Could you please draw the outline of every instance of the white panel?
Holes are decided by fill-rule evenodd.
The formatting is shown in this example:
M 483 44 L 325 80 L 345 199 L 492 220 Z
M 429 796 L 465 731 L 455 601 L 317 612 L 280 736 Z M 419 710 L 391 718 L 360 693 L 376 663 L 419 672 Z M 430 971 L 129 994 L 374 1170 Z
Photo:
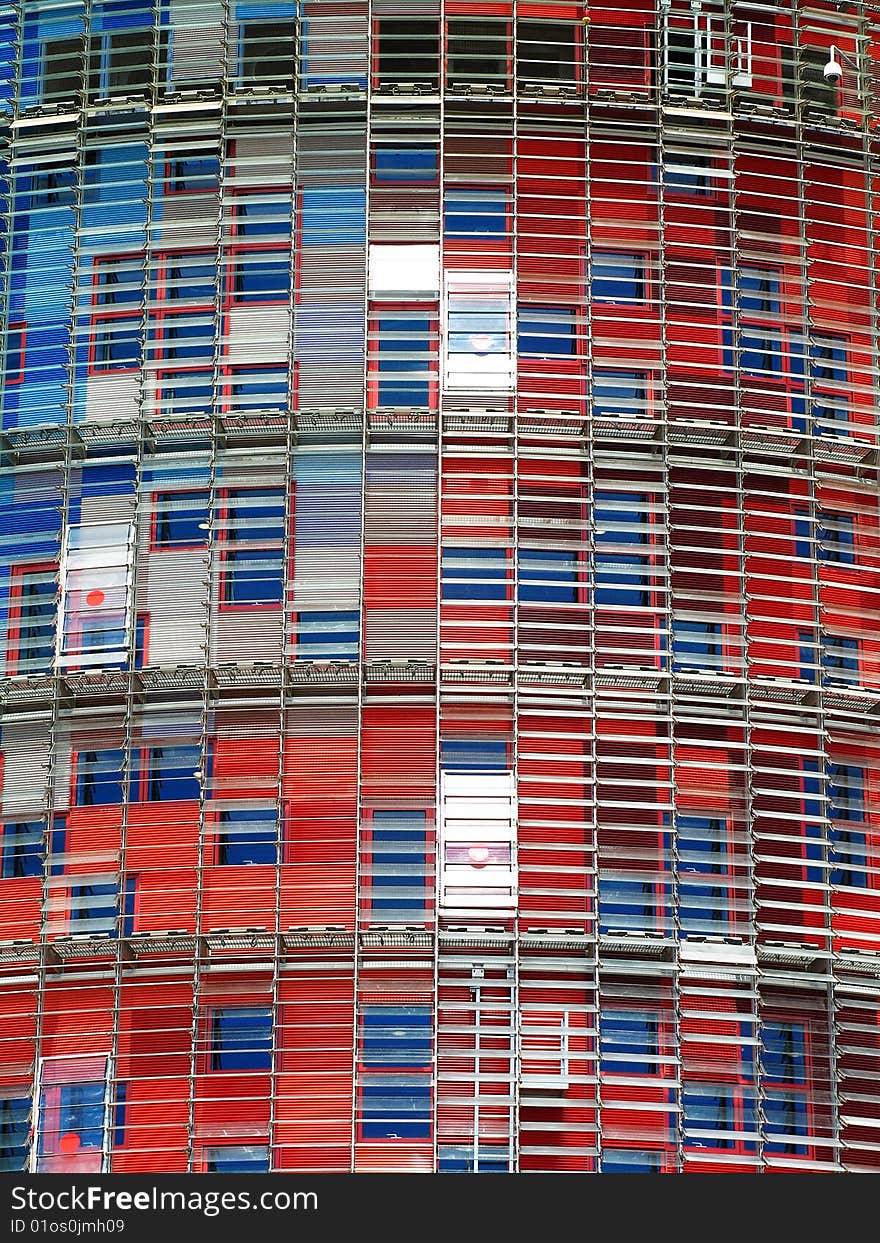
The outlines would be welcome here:
M 227 322 L 227 362 L 240 364 L 287 363 L 289 351 L 290 313 L 286 307 L 249 307 L 230 311 Z
M 440 280 L 439 245 L 409 244 L 394 245 L 372 244 L 369 253 L 369 283 L 371 296 L 385 299 L 423 297 L 435 299 L 439 296 Z
M 86 383 L 85 422 L 105 422 L 119 420 L 137 420 L 139 410 L 140 378 L 139 374 L 128 374 L 117 376 L 108 374 L 89 376 Z
M 2 811 L 4 816 L 28 819 L 42 815 L 45 806 L 48 783 L 48 767 L 49 745 L 47 728 L 40 729 L 32 723 L 14 722 L 4 723 L 2 737 L 4 763 L 2 793 Z

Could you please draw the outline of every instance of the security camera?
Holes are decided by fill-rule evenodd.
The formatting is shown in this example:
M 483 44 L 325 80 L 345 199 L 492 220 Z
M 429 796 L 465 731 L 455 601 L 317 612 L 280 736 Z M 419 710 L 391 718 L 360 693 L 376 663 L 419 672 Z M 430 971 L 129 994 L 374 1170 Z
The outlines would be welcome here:
M 823 75 L 826 81 L 833 85 L 837 85 L 841 80 L 843 73 L 842 65 L 833 56 L 825 65 L 823 69 Z

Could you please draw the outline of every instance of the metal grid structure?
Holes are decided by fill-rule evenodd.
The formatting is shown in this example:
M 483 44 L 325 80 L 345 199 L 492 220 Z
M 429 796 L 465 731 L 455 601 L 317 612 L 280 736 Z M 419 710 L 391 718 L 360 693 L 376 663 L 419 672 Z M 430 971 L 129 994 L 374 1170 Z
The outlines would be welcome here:
M 876 193 L 880 8 L 867 3 L 634 0 L 623 6 L 501 0 L 25 0 L 0 6 L 5 393 L 2 428 L 2 802 L 0 806 L 0 1168 L 46 1171 L 875 1171 L 880 1165 L 880 512 L 878 504 Z

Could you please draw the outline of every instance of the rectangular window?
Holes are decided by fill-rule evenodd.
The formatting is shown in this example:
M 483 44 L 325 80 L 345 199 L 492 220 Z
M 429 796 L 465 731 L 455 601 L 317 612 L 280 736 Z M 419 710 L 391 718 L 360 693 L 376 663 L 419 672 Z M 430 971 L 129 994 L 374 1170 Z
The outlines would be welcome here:
M 624 931 L 644 933 L 657 933 L 666 931 L 671 886 L 609 873 L 599 877 L 600 932 L 605 933 Z
M 411 146 L 384 145 L 380 144 L 374 149 L 373 170 L 374 182 L 378 185 L 436 185 L 439 179 L 439 149 L 437 145 Z
M 45 41 L 43 52 L 43 101 L 54 102 L 72 100 L 83 88 L 84 54 L 84 38 L 80 36 Z
M 682 1095 L 683 1121 L 685 1145 L 689 1148 L 737 1150 L 741 1152 L 754 1152 L 756 1144 L 757 1121 L 754 1092 L 752 1085 L 710 1084 L 692 1084 L 686 1086 Z
M 483 19 L 450 19 L 448 23 L 447 44 L 447 85 L 451 87 L 467 87 L 473 85 L 487 85 L 509 88 L 510 52 L 509 47 L 510 31 L 509 24 L 503 20 L 487 18 Z
M 206 1172 L 217 1174 L 232 1174 L 236 1173 L 251 1174 L 269 1173 L 270 1167 L 269 1148 L 265 1145 L 223 1145 L 205 1149 L 204 1155 Z
M 480 1142 L 478 1145 L 440 1145 L 438 1152 L 438 1173 L 506 1173 L 510 1171 L 510 1150 L 505 1145 Z
M 584 568 L 579 562 L 575 553 L 564 550 L 549 548 L 525 548 L 521 546 L 519 550 L 518 598 L 520 602 L 543 603 L 577 603 L 580 597 L 579 584 Z
M 650 580 L 650 559 L 648 497 L 643 494 L 599 491 L 594 496 L 595 545 L 595 602 L 600 605 L 617 606 L 649 606 L 651 601 Z
M 761 1030 L 765 1128 L 765 1152 L 808 1156 L 809 1147 L 795 1141 L 809 1134 L 809 1089 L 806 1028 L 803 1022 L 764 1019 Z
M 517 49 L 517 84 L 520 91 L 530 87 L 561 84 L 572 85 L 577 84 L 577 69 L 578 47 L 576 27 L 571 23 L 521 20 L 516 23 Z
M 206 489 L 188 492 L 160 492 L 153 495 L 153 518 L 151 550 L 159 550 L 189 548 L 207 543 L 210 514 L 210 494 Z
M 275 86 L 287 91 L 295 90 L 296 83 L 297 28 L 294 20 L 287 19 L 280 21 L 245 21 L 239 25 L 239 78 L 242 85 Z
M 594 252 L 592 258 L 591 296 L 593 301 L 613 304 L 645 302 L 646 298 L 646 261 L 643 255 L 619 252 Z
M 238 1007 L 218 1009 L 211 1012 L 211 1070 L 225 1071 L 271 1070 L 272 1058 L 272 1010 L 261 1008 Z
M 231 271 L 231 304 L 258 304 L 262 305 L 287 304 L 291 289 L 291 271 L 289 254 L 279 256 L 261 251 L 247 252 L 239 251 Z
M 0 876 L 5 879 L 9 878 L 38 877 L 42 876 L 45 852 L 44 837 L 44 829 L 42 821 L 7 823 L 0 828 Z
M 815 381 L 846 385 L 849 381 L 847 339 L 830 337 L 816 338 L 812 340 L 809 347 L 811 377 Z
M 510 594 L 508 553 L 505 549 L 472 547 L 468 548 L 448 548 L 442 552 L 442 600 L 507 600 Z
M 447 239 L 478 240 L 506 237 L 508 230 L 508 219 L 509 211 L 508 198 L 502 190 L 447 190 L 444 196 L 444 228 Z
M 395 17 L 379 19 L 378 27 L 377 85 L 391 87 L 406 83 L 418 83 L 436 89 L 439 83 L 440 38 L 438 20 Z
M 431 370 L 434 343 L 436 339 L 436 325 L 430 316 L 410 311 L 380 313 L 375 323 L 378 347 L 376 397 L 378 406 L 411 407 L 428 407 L 435 404 L 436 377 Z
M 129 574 L 134 535 L 134 523 L 98 522 L 70 526 L 67 532 L 66 549 L 62 575 L 62 611 L 64 619 L 64 632 L 60 661 L 66 667 L 89 667 L 119 665 L 126 660 L 130 601 Z
M 426 1006 L 364 1006 L 361 1013 L 361 1138 L 367 1139 L 406 1138 L 410 1139 L 429 1138 L 430 1132 L 432 1021 L 431 1007 Z
M 222 573 L 221 578 L 221 599 L 226 606 L 276 606 L 282 603 L 284 591 L 284 544 L 286 503 L 284 489 L 229 489 L 223 496 L 220 523 Z
M 221 168 L 219 156 L 202 153 L 176 155 L 168 159 L 165 170 L 165 186 L 167 194 L 207 193 L 218 191 Z
M 455 272 L 447 274 L 447 349 L 445 382 L 447 389 L 480 392 L 507 391 L 513 386 L 512 317 L 511 279 L 491 274 Z
M 58 577 L 57 566 L 52 564 L 12 566 L 9 593 L 9 622 L 7 641 L 9 672 L 28 673 L 45 673 L 51 670 L 55 653 Z
M 201 761 L 201 751 L 198 745 L 165 745 L 146 747 L 135 753 L 132 777 L 132 801 L 163 801 L 198 800 L 201 787 L 197 774 Z
M 593 414 L 595 418 L 612 417 L 627 417 L 631 418 L 643 416 L 647 413 L 647 376 L 643 373 L 635 373 L 593 370 Z
M 0 1173 L 12 1173 L 26 1170 L 30 1141 L 30 1123 L 31 1101 L 28 1096 L 7 1096 L 0 1099 Z
M 89 327 L 89 369 L 93 372 L 132 370 L 140 366 L 142 314 L 144 295 L 144 272 L 142 260 L 135 256 L 95 257 L 92 271 L 91 312 Z
M 663 166 L 663 187 L 667 194 L 701 198 L 711 197 L 715 191 L 715 184 L 712 164 L 708 157 L 697 153 L 678 152 L 670 154 Z
M 848 637 L 829 634 L 822 634 L 821 639 L 821 664 L 824 684 L 829 685 L 838 684 L 857 685 L 859 680 L 859 640 L 855 637 Z
M 603 1010 L 600 1014 L 600 1040 L 601 1070 L 603 1074 L 646 1075 L 656 1075 L 660 1073 L 660 1021 L 657 1011 L 641 1010 Z
M 441 739 L 441 767 L 446 772 L 507 772 L 510 768 L 510 749 L 507 740 L 487 737 L 473 738 L 450 737 Z
M 74 800 L 76 807 L 119 804 L 123 802 L 123 776 L 124 754 L 121 750 L 79 751 L 75 757 L 75 777 Z
M 70 923 L 72 933 L 115 933 L 117 917 L 118 889 L 115 883 L 92 883 L 83 885 L 72 885 L 70 892 Z
M 830 883 L 834 886 L 864 888 L 868 887 L 866 841 L 864 830 L 865 812 L 865 774 L 862 768 L 850 764 L 833 763 L 828 765 L 827 774 L 828 815 L 831 822 L 829 860 L 831 864 Z
M 781 314 L 780 289 L 780 272 L 775 269 L 741 268 L 738 273 L 739 307 L 741 312 L 771 315 Z
M 854 516 L 849 514 L 826 512 L 817 514 L 817 559 L 837 564 L 856 564 Z
M 721 624 L 716 622 L 673 619 L 672 634 L 673 672 L 678 672 L 695 669 L 711 671 L 720 669 L 722 664 L 722 631 Z
M 359 630 L 360 614 L 356 611 L 306 610 L 295 614 L 297 660 L 357 660 L 359 653 Z
M 117 95 L 126 95 L 150 90 L 152 78 L 153 40 L 152 30 L 106 30 L 92 33 L 89 60 L 89 92 L 91 97 L 96 98 Z
M 233 809 L 220 811 L 217 829 L 218 835 L 217 862 L 222 865 L 265 864 L 275 865 L 278 857 L 278 814 L 275 808 L 245 810 Z
M 72 1152 L 100 1151 L 103 1147 L 105 1120 L 105 1084 L 103 1079 L 86 1082 L 72 1082 L 48 1086 L 43 1089 L 41 1104 L 40 1154 L 46 1156 Z
M 574 309 L 526 304 L 521 304 L 518 311 L 518 352 L 521 357 L 543 358 L 574 357 L 577 353 L 576 330 L 576 315 Z
M 799 74 L 801 82 L 801 97 L 806 112 L 818 114 L 822 118 L 837 115 L 839 110 L 838 84 L 825 78 L 824 68 L 829 56 L 828 49 L 802 45 L 799 50 Z
M 731 889 L 733 870 L 727 823 L 725 819 L 703 816 L 679 815 L 677 823 L 680 923 L 683 934 L 688 935 L 724 933 L 733 925 L 735 895 Z
M 664 1155 L 661 1151 L 625 1149 L 611 1149 L 605 1148 L 602 1155 L 602 1169 L 603 1173 L 622 1174 L 659 1174 L 663 1172 Z
M 427 881 L 426 873 L 427 829 L 427 815 L 425 811 L 393 810 L 375 810 L 371 814 L 369 824 L 369 909 L 376 922 L 405 923 L 410 912 L 424 912 L 426 905 Z
M 6 385 L 16 385 L 22 383 L 25 377 L 26 363 L 27 331 L 27 325 L 25 321 L 22 320 L 8 323 L 6 338 L 5 369 L 4 381 Z

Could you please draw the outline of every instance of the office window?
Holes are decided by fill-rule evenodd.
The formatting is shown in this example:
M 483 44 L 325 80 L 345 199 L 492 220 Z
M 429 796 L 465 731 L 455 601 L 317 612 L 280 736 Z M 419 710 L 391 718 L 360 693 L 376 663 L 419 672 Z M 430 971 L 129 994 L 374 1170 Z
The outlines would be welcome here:
M 671 15 L 667 12 L 665 35 L 666 43 L 666 88 L 672 92 L 698 96 L 705 91 L 728 86 L 747 87 L 753 84 L 752 22 L 732 20 L 728 23 L 722 15 L 696 11 L 693 20 L 683 19 L 680 14 Z
M 754 1088 L 749 1084 L 723 1084 L 711 1083 L 700 1085 L 693 1083 L 685 1086 L 682 1094 L 683 1124 L 686 1147 L 693 1148 L 737 1150 L 741 1152 L 755 1152 L 757 1120 L 755 1105 Z
M 811 375 L 814 381 L 847 384 L 849 380 L 847 341 L 843 338 L 825 337 L 817 338 L 810 341 L 809 350 Z
M 447 190 L 444 196 L 444 224 L 445 234 L 448 239 L 477 240 L 504 237 L 508 232 L 509 205 L 507 195 L 501 190 Z
M 94 98 L 116 95 L 127 95 L 150 90 L 152 77 L 153 43 L 152 30 L 107 30 L 92 33 L 89 60 L 89 93 Z
M 232 269 L 231 292 L 230 301 L 235 304 L 284 304 L 288 303 L 291 287 L 290 254 L 277 256 L 259 251 L 253 252 L 239 251 Z
M 45 673 L 50 671 L 54 660 L 57 607 L 57 567 L 53 564 L 12 566 L 9 594 L 9 620 L 7 634 L 8 672 L 29 673 Z
M 84 67 L 84 37 L 71 37 L 45 41 L 43 48 L 43 100 L 48 103 L 73 99 L 83 88 L 82 78 Z
M 593 301 L 612 304 L 644 302 L 646 298 L 646 256 L 628 252 L 593 252 L 592 261 L 591 296 Z
M 743 268 L 738 271 L 737 281 L 739 293 L 739 307 L 741 312 L 771 315 L 781 314 L 780 290 L 781 282 L 779 270 L 773 269 Z
M 859 680 L 859 640 L 855 637 L 840 636 L 825 633 L 821 637 L 821 662 L 823 683 L 828 685 L 837 684 L 857 685 Z
M 0 1099 L 0 1173 L 12 1173 L 26 1170 L 30 1141 L 30 1123 L 31 1101 L 27 1096 L 5 1096 Z
M 510 768 L 510 749 L 507 740 L 487 737 L 473 738 L 452 737 L 441 739 L 441 768 L 447 772 L 507 772 Z
M 61 662 L 65 667 L 121 665 L 127 657 L 127 635 L 131 593 L 129 585 L 129 567 L 134 535 L 133 523 L 96 522 L 69 526 L 66 533 L 66 554 L 62 579 L 62 611 L 64 626 Z
M 218 1009 L 211 1011 L 210 1033 L 211 1047 L 210 1066 L 212 1070 L 246 1071 L 271 1069 L 272 1059 L 272 1012 L 266 1008 L 237 1007 Z
M 393 86 L 405 82 L 419 83 L 436 89 L 439 82 L 440 38 L 438 21 L 434 19 L 420 19 L 395 17 L 379 19 L 378 24 L 377 84 Z
M 519 548 L 518 595 L 520 602 L 545 603 L 577 603 L 580 597 L 579 585 L 585 567 L 578 561 L 577 554 L 563 549 L 545 548 Z
M 154 513 L 151 545 L 153 550 L 179 549 L 205 544 L 208 539 L 208 527 L 210 516 L 210 494 L 206 489 L 189 492 L 160 492 L 155 494 L 153 500 Z
M 602 1156 L 602 1172 L 617 1174 L 659 1174 L 663 1172 L 663 1153 L 658 1151 L 629 1149 L 614 1149 L 604 1148 Z
M 660 1073 L 660 1017 L 656 1011 L 642 1010 L 609 1010 L 600 1012 L 600 1041 L 601 1069 L 603 1074 L 642 1075 L 656 1075 Z
M 360 613 L 352 610 L 310 610 L 297 612 L 295 616 L 296 646 L 296 657 L 301 660 L 357 660 L 360 648 L 359 637 Z
M 608 873 L 599 877 L 599 898 L 600 932 L 607 933 L 626 931 L 657 934 L 665 932 L 667 928 L 670 894 L 670 888 L 667 884 L 635 879 L 622 875 Z
M 799 50 L 799 74 L 801 82 L 801 96 L 806 114 L 818 114 L 819 120 L 837 115 L 839 108 L 838 85 L 826 79 L 824 75 L 824 67 L 828 60 L 829 52 L 827 47 L 811 47 L 802 45 Z M 851 72 L 845 67 L 844 73 Z
M 765 1152 L 807 1156 L 809 1150 L 807 1146 L 796 1142 L 797 1138 L 806 1136 L 809 1132 L 809 1089 L 806 1026 L 802 1022 L 765 1019 L 761 1027 L 762 1053 L 761 1060 L 764 1090 Z
M 449 1144 L 440 1146 L 438 1152 L 438 1173 L 506 1173 L 510 1171 L 510 1151 L 506 1145 L 481 1142 L 477 1145 L 467 1144 Z
M 645 417 L 647 413 L 647 376 L 643 373 L 619 372 L 600 370 L 593 371 L 593 384 L 592 388 L 593 414 L 595 418 L 624 416 L 630 418 Z
M 715 191 L 712 161 L 706 156 L 696 153 L 675 152 L 669 155 L 662 172 L 663 187 L 667 194 L 701 198 L 711 197 Z
M 841 565 L 856 564 L 854 515 L 826 512 L 818 513 L 817 532 L 817 555 L 819 560 Z
M 91 1081 L 54 1084 L 43 1089 L 41 1098 L 40 1137 L 40 1156 L 99 1150 L 103 1149 L 105 1120 L 105 1084 L 103 1078 Z
M 363 1006 L 361 1013 L 361 1138 L 366 1139 L 403 1138 L 416 1139 L 430 1137 L 432 1021 L 431 1007 L 425 1006 Z
M 546 358 L 573 357 L 577 354 L 576 331 L 576 312 L 569 308 L 520 304 L 518 311 L 518 351 L 521 357 Z
M 219 156 L 205 153 L 188 153 L 168 157 L 165 173 L 166 193 L 171 194 L 218 192 L 221 168 Z
M 439 179 L 439 148 L 436 144 L 405 146 L 378 144 L 374 150 L 373 163 L 373 178 L 376 185 L 436 185 Z
M 704 816 L 680 815 L 678 819 L 678 863 L 681 930 L 687 935 L 724 932 L 735 922 L 734 905 L 737 896 L 730 886 L 734 874 L 726 820 Z M 721 879 L 727 879 L 727 884 L 718 884 Z
M 447 85 L 454 87 L 465 87 L 478 84 L 506 87 L 509 81 L 510 57 L 509 39 L 510 35 L 509 25 L 505 20 L 491 19 L 453 19 L 448 21 L 447 48 Z
M 133 256 L 98 257 L 94 260 L 92 278 L 92 309 L 89 331 L 89 370 L 102 372 L 136 369 L 141 359 L 141 339 L 142 307 L 144 292 L 144 274 L 141 262 Z
M 595 549 L 595 602 L 600 605 L 617 606 L 648 606 L 651 600 L 650 581 L 650 519 L 647 496 L 643 494 L 599 491 L 594 497 Z
M 105 750 L 79 751 L 75 757 L 75 778 L 74 797 L 76 806 L 89 806 L 118 804 L 123 802 L 123 776 L 124 754 L 121 750 Z
M 27 322 L 22 320 L 8 322 L 6 336 L 5 366 L 4 383 L 8 386 L 22 383 L 25 377 L 27 350 Z
M 700 57 L 700 41 L 699 34 L 694 27 L 668 24 L 666 32 L 666 86 L 671 91 L 694 95 L 702 82 L 699 63 Z
M 448 273 L 446 385 L 447 389 L 491 392 L 510 389 L 513 384 L 512 327 L 512 305 L 510 280 L 506 276 L 478 273 Z
M 288 19 L 275 21 L 246 21 L 239 24 L 238 57 L 240 84 L 258 86 L 263 85 L 276 86 L 288 91 L 295 89 L 296 77 L 297 28 L 295 21 Z
M 574 85 L 577 81 L 577 69 L 578 47 L 576 27 L 570 23 L 521 20 L 516 23 L 517 49 L 517 82 L 520 90 L 530 86 L 560 84 Z
M 223 865 L 261 864 L 276 864 L 278 856 L 277 836 L 278 832 L 278 814 L 275 808 L 242 810 L 238 809 L 223 810 L 219 813 L 217 862 Z
M 72 933 L 116 933 L 118 890 L 116 883 L 105 882 L 71 886 L 70 894 L 70 924 Z
M 183 301 L 192 307 L 201 306 L 210 314 L 216 293 L 217 268 L 207 255 L 195 253 L 191 254 L 180 254 L 166 253 L 161 257 L 158 272 L 159 276 L 157 296 L 159 301 L 174 305 Z
M 469 548 L 448 548 L 442 552 L 442 600 L 505 600 L 509 598 L 508 568 L 510 563 L 506 549 L 473 547 Z
M 9 878 L 42 877 L 45 850 L 44 843 L 44 830 L 42 821 L 7 823 L 0 828 L 0 877 L 5 879 Z
M 673 671 L 678 672 L 695 669 L 711 671 L 720 669 L 722 664 L 721 624 L 716 622 L 673 619 L 672 634 Z
M 375 809 L 370 815 L 368 844 L 370 852 L 368 879 L 369 887 L 369 908 L 379 922 L 406 922 L 408 912 L 425 911 L 427 887 L 426 865 L 427 837 L 427 815 L 425 811 Z
M 390 311 L 379 315 L 375 322 L 378 352 L 376 363 L 377 380 L 375 388 L 376 404 L 380 406 L 425 407 L 435 404 L 436 377 L 432 370 L 433 345 L 436 340 L 436 325 L 430 316 L 402 310 L 398 312 Z
M 200 781 L 196 774 L 201 762 L 200 748 L 196 745 L 169 745 L 145 747 L 135 754 L 132 776 L 132 800 L 137 801 L 160 801 L 197 800 L 200 795 Z
M 206 1173 L 227 1174 L 241 1173 L 248 1174 L 269 1173 L 270 1161 L 269 1148 L 265 1145 L 224 1145 L 204 1149 Z
M 831 866 L 829 881 L 834 886 L 864 888 L 868 886 L 866 840 L 864 831 L 865 811 L 865 776 L 863 768 L 843 763 L 830 763 L 827 770 L 828 815 L 831 823 L 829 859 Z
M 284 489 L 262 489 L 246 488 L 230 490 L 224 495 L 220 520 L 221 550 L 221 599 L 226 606 L 276 606 L 282 603 L 284 591 L 284 544 L 286 503 Z

